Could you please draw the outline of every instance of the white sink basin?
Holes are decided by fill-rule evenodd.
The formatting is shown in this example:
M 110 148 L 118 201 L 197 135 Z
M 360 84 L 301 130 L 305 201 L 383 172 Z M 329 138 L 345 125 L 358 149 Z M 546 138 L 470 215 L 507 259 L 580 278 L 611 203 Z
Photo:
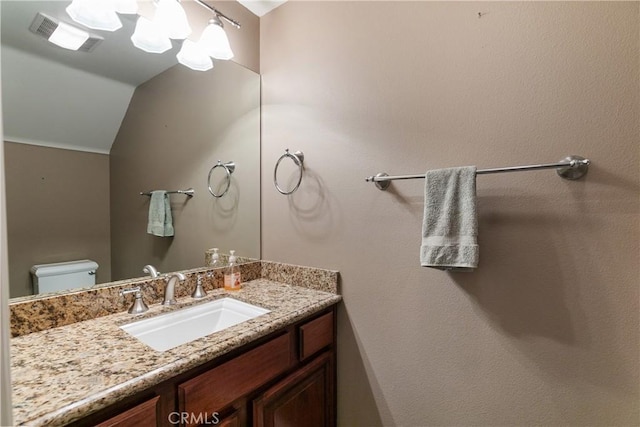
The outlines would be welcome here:
M 206 303 L 160 315 L 140 321 L 120 326 L 120 328 L 149 346 L 158 351 L 165 351 L 222 330 L 229 327 L 257 317 L 271 311 L 266 309 L 227 297 Z

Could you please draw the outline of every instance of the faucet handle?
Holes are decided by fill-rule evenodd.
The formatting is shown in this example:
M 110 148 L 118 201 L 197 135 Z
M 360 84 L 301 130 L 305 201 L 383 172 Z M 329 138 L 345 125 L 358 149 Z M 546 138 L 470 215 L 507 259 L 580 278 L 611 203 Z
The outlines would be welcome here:
M 137 286 L 132 288 L 122 289 L 119 291 L 120 296 L 124 296 L 128 294 L 135 293 L 135 299 L 128 311 L 128 313 L 133 314 L 138 314 L 146 312 L 149 308 L 145 303 L 142 297 L 141 286 Z
M 191 294 L 192 298 L 199 299 L 204 297 L 207 295 L 202 286 L 202 277 L 199 273 L 196 277 L 196 286 L 193 293 Z

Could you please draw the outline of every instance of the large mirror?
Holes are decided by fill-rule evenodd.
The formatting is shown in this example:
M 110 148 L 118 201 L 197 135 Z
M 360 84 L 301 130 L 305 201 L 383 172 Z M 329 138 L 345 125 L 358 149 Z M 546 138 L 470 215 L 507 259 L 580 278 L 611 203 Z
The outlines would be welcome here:
M 97 262 L 96 284 L 143 276 L 142 267 L 150 263 L 163 273 L 203 266 L 205 250 L 218 246 L 223 253 L 235 248 L 237 255 L 260 258 L 259 152 L 260 148 L 260 76 L 232 61 L 217 61 L 212 71 L 196 72 L 176 63 L 177 41 L 172 50 L 159 55 L 146 53 L 133 47 L 129 39 L 134 30 L 135 16 L 120 15 L 124 27 L 113 33 L 91 31 L 105 38 L 90 53 L 61 49 L 28 29 L 38 12 L 71 22 L 64 10 L 69 1 L 0 1 L 2 86 L 10 290 L 12 298 L 33 294 L 31 266 L 87 259 Z M 169 194 L 174 237 L 158 237 L 147 233 L 150 197 L 140 193 L 155 190 L 177 191 L 193 188 L 195 195 Z M 209 193 L 208 173 L 218 160 L 235 163 L 228 192 L 218 199 Z M 217 195 L 226 188 L 226 170 L 217 167 L 211 175 L 211 185 Z

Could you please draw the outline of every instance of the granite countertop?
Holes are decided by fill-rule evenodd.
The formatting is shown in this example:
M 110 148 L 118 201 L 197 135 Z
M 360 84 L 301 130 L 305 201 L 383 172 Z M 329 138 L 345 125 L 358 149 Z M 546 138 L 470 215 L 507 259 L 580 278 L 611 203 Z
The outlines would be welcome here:
M 205 299 L 195 300 L 188 297 L 178 299 L 178 305 L 170 307 L 155 304 L 143 315 L 134 316 L 124 312 L 16 337 L 11 340 L 11 356 L 13 389 L 14 423 L 18 425 L 64 425 L 206 362 L 340 301 L 341 297 L 337 294 L 300 287 L 265 279 L 258 279 L 244 283 L 241 291 L 225 292 L 223 288 L 210 291 Z M 228 296 L 272 310 L 266 314 L 205 337 L 163 352 L 157 352 L 122 330 L 118 326 L 165 312 L 219 298 Z

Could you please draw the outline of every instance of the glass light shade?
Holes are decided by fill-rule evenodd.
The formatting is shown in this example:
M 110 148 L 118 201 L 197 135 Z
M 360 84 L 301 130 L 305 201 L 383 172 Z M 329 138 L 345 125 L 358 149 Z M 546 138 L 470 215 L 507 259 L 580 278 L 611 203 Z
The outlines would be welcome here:
M 227 60 L 231 59 L 234 55 L 232 51 L 226 34 L 223 28 L 219 25 L 215 23 L 210 23 L 205 29 L 202 34 L 199 43 L 208 55 L 216 59 Z
M 172 46 L 171 42 L 165 32 L 153 22 L 141 16 L 138 19 L 135 30 L 131 38 L 132 42 L 137 48 L 150 53 L 162 53 L 170 49 Z
M 89 28 L 108 31 L 114 31 L 122 27 L 122 24 L 116 13 L 112 0 L 73 0 L 71 4 L 65 10 L 73 20 Z
M 138 4 L 136 0 L 112 0 L 113 2 L 115 11 L 122 14 L 136 14 L 138 11 Z
M 206 71 L 213 68 L 213 63 L 210 57 L 199 44 L 185 38 L 181 49 L 177 56 L 178 62 L 190 68 L 199 71 Z
M 57 27 L 50 36 L 48 40 L 57 45 L 66 49 L 73 50 L 77 50 L 88 40 L 90 36 L 87 32 L 63 22 L 59 22 Z
M 185 11 L 177 0 L 159 0 L 153 21 L 158 25 L 165 29 L 170 39 L 186 39 L 191 33 L 191 29 L 189 25 Z

